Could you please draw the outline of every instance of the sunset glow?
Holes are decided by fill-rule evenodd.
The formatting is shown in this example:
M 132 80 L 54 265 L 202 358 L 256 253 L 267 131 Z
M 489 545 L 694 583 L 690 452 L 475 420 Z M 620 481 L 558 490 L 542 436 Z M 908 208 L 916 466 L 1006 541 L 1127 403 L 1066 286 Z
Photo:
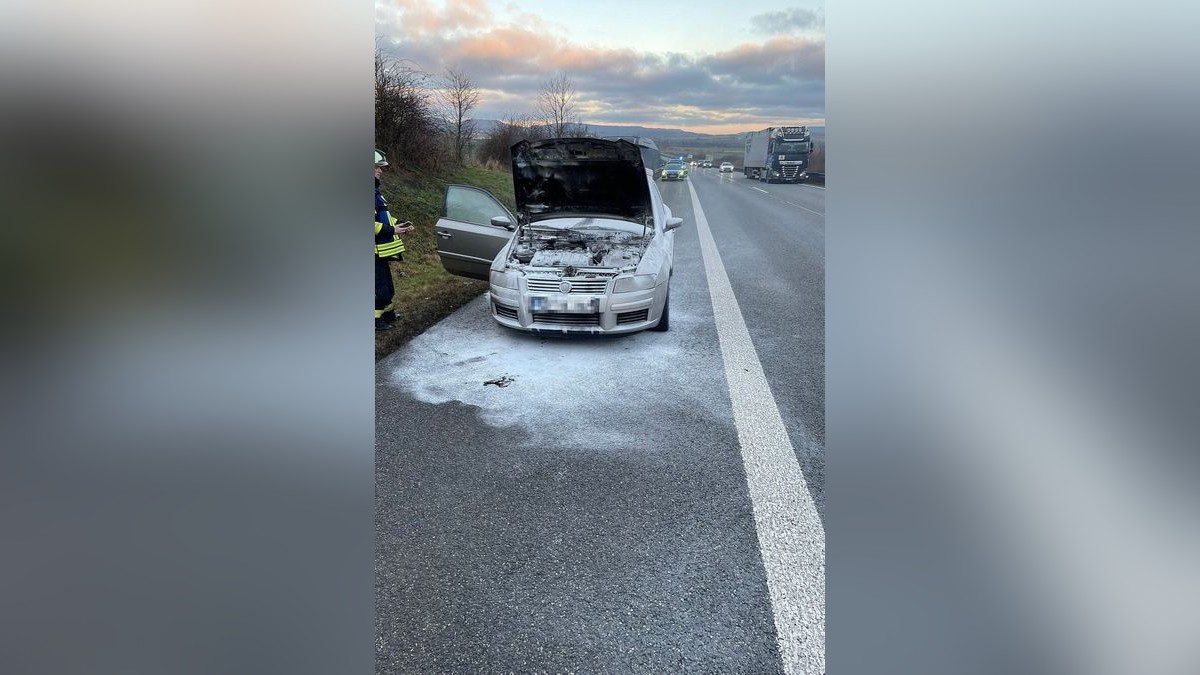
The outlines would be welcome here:
M 658 7 L 647 3 L 619 0 L 602 3 L 566 3 L 543 0 L 492 1 L 488 0 L 379 0 L 376 5 L 376 32 L 380 49 L 436 77 L 452 66 L 469 75 L 482 92 L 475 118 L 497 119 L 534 113 L 538 88 L 557 73 L 565 74 L 576 88 L 580 122 L 587 124 L 635 125 L 674 128 L 703 133 L 739 133 L 779 124 L 824 125 L 824 14 L 820 3 L 755 2 L 751 11 L 725 1 L 697 0 L 684 6 Z

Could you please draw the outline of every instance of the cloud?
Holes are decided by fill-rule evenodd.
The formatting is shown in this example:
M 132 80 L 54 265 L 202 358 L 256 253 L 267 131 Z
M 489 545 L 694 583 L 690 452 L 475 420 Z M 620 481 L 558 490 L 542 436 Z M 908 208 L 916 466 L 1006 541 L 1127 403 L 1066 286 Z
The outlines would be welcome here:
M 765 13 L 751 17 L 751 23 L 757 31 L 770 35 L 790 34 L 824 27 L 824 16 L 822 11 L 799 8 L 790 8 L 786 10 Z
M 565 41 L 558 30 L 534 17 L 508 23 L 478 19 L 489 14 L 480 0 L 471 12 L 444 10 L 428 0 L 392 0 L 376 15 L 381 48 L 394 58 L 406 60 L 436 76 L 452 65 L 470 76 L 481 89 L 482 99 L 474 115 L 482 119 L 533 113 L 539 87 L 558 71 L 567 75 L 576 87 L 583 122 L 697 128 L 736 125 L 758 128 L 788 120 L 824 119 L 824 39 L 784 35 L 710 54 L 657 53 L 625 48 L 582 46 Z
M 444 6 L 439 6 L 429 0 L 378 0 L 376 4 L 377 26 L 382 16 L 388 24 L 400 24 L 403 28 L 403 34 L 410 37 L 426 37 L 484 28 L 493 22 L 493 15 L 485 0 L 457 0 Z
M 777 82 L 781 84 L 797 80 L 824 79 L 824 41 L 782 36 L 772 38 L 763 43 L 752 43 L 744 44 L 726 52 L 716 54 L 708 60 L 708 68 L 714 73 L 735 78 L 739 81 L 766 84 Z

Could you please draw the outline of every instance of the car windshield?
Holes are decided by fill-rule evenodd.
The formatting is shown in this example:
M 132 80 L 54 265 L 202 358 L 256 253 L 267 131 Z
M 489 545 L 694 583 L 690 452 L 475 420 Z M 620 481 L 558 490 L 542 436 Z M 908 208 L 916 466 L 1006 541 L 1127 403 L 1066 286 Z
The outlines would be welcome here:
M 573 233 L 578 231 L 595 230 L 641 233 L 645 228 L 640 224 L 610 218 L 580 217 L 565 217 L 547 220 L 543 220 L 526 226 L 528 230 L 536 231 L 562 233 Z
M 786 154 L 803 154 L 809 152 L 809 142 L 788 142 L 786 143 L 780 143 L 776 145 L 774 152 Z
M 682 165 L 678 163 L 671 163 L 667 164 L 666 168 L 670 170 L 678 170 L 682 168 Z
M 565 216 L 529 223 L 526 228 L 549 232 L 574 232 L 580 229 L 617 229 L 617 231 L 624 232 L 631 228 L 638 232 L 642 232 L 642 225 L 628 220 L 619 220 L 612 217 L 598 216 Z

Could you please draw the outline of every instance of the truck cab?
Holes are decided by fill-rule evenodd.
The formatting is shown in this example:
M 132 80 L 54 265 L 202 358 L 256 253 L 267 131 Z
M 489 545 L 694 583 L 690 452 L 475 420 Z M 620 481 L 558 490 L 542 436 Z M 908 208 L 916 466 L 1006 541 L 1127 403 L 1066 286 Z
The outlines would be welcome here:
M 807 177 L 807 169 L 812 150 L 811 130 L 806 126 L 785 126 L 783 127 L 771 127 L 752 134 L 747 138 L 743 172 L 747 177 L 766 182 L 803 182 Z

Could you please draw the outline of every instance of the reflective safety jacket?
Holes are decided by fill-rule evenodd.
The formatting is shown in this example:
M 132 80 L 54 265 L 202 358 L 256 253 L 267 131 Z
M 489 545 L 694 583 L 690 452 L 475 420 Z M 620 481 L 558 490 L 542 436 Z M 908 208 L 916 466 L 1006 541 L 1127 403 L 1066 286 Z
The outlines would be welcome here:
M 377 258 L 402 260 L 402 254 L 405 250 L 404 243 L 396 232 L 394 227 L 399 221 L 389 213 L 387 203 L 382 194 L 377 179 L 375 189 L 375 251 Z

